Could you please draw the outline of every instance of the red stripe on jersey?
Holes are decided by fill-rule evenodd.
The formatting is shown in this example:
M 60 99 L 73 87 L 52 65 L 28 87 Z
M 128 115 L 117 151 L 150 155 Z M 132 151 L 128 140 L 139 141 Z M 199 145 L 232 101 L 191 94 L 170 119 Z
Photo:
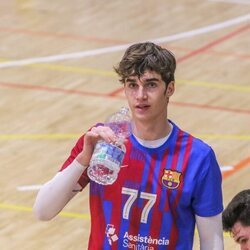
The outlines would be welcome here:
M 129 229 L 129 234 L 133 235 L 137 235 L 139 231 L 141 220 L 142 208 L 138 207 L 138 202 L 135 207 L 134 205 L 132 209 L 131 207 L 131 218 L 133 218 L 133 220 L 131 219 L 128 221 L 130 222 Z M 146 206 L 145 205 L 145 203 L 143 200 L 143 204 L 142 207 Z M 139 200 L 138 198 L 137 201 Z
M 139 197 L 135 202 L 135 207 L 134 205 L 131 209 L 131 215 L 130 215 L 133 220 L 130 220 L 129 230 L 129 234 L 133 235 L 137 235 L 139 231 L 141 223 L 142 213 L 142 212 L 146 205 L 148 201 Z M 149 168 L 149 175 L 149 176 L 145 178 L 147 181 L 146 185 L 145 192 L 151 192 L 152 184 L 152 180 L 153 176 L 150 172 L 151 172 Z M 153 166 L 154 168 L 156 161 L 155 156 L 152 156 L 150 160 L 150 162 L 149 166 L 151 167 Z M 144 169 L 146 164 L 148 163 L 144 162 L 143 161 Z M 142 179 L 143 172 L 143 170 L 140 174 Z M 141 184 L 144 184 L 141 178 Z M 145 160 L 146 162 L 146 157 Z M 143 186 L 142 189 L 144 188 Z
M 187 167 L 190 154 L 190 153 L 192 146 L 193 137 L 189 135 L 187 141 L 184 155 L 181 169 L 182 177 L 181 176 L 182 181 L 180 182 L 180 186 L 178 187 L 178 191 L 174 201 L 172 202 L 171 207 L 171 211 L 173 215 L 173 227 L 172 227 L 169 240 L 171 245 L 169 246 L 169 250 L 175 250 L 178 238 L 178 235 L 177 224 L 176 224 L 178 216 L 177 211 L 177 206 L 182 193 L 183 187 L 183 182 L 186 170 Z
M 170 250 L 174 250 L 178 239 L 178 231 L 176 223 L 177 218 L 176 215 L 176 211 L 174 210 L 175 206 L 174 207 L 172 203 L 171 205 L 171 201 L 168 200 L 168 203 L 170 209 L 173 217 L 172 224 L 172 226 L 169 239 L 170 244 L 168 249 Z M 179 155 L 181 149 L 181 145 L 183 137 L 183 131 L 181 130 L 179 130 L 174 151 L 174 154 L 173 159 L 171 165 L 171 170 L 176 170 L 178 161 Z M 167 190 L 167 195 L 168 199 L 171 197 L 171 190 Z
M 132 144 L 131 141 L 127 141 L 126 144 L 126 154 L 124 159 L 122 163 L 122 166 L 124 166 L 124 170 L 123 167 L 119 172 L 117 181 L 112 185 L 107 185 L 105 188 L 105 192 L 104 199 L 110 201 L 112 201 L 112 215 L 110 220 L 110 224 L 115 225 L 116 230 L 116 234 L 119 235 L 120 230 L 123 211 L 122 198 L 122 188 L 124 185 L 124 181 L 126 181 L 128 177 L 127 176 L 130 171 L 126 166 L 130 165 L 129 164 L 130 153 L 132 148 Z M 112 249 L 118 249 L 118 241 L 116 241 L 112 243 Z M 112 194 L 115 192 L 119 192 L 118 193 L 117 195 Z M 113 198 L 113 197 L 115 196 L 115 202 Z
M 166 166 L 167 159 L 168 153 L 169 155 L 169 150 L 166 150 L 162 158 L 161 163 L 159 174 L 157 178 L 158 182 L 161 184 L 157 185 L 157 192 L 156 190 L 157 198 L 156 203 L 155 203 L 153 211 L 151 225 L 150 229 L 150 233 L 149 235 L 153 238 L 158 239 L 156 238 L 160 238 L 160 234 L 162 221 L 163 211 L 160 211 L 159 206 L 161 198 L 162 188 L 161 180 L 162 174 Z M 151 246 L 153 247 L 154 245 L 149 244 L 149 246 Z
M 105 221 L 104 214 L 99 210 L 102 208 L 102 204 L 101 199 L 97 196 L 92 195 L 91 197 L 90 195 L 90 199 L 91 223 L 91 233 L 89 239 L 89 244 L 88 249 L 99 249 L 100 244 L 101 246 L 100 242 L 104 242 L 106 236 L 105 233 L 106 225 L 102 224 L 104 223 L 98 223 L 101 221 Z
M 155 154 L 151 156 L 149 167 L 151 168 L 147 171 L 149 171 L 148 177 L 146 177 L 147 181 L 146 185 L 145 192 L 151 193 L 152 191 L 152 183 L 154 183 L 154 176 L 155 166 L 157 162 L 156 160 L 157 156 Z

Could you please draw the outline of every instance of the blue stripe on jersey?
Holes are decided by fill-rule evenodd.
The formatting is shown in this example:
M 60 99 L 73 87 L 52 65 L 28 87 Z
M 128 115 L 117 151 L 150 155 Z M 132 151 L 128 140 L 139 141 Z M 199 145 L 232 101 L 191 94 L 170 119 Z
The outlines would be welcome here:
M 178 154 L 178 159 L 176 169 L 178 172 L 182 172 L 183 162 L 185 153 L 187 149 L 187 142 L 188 138 L 187 134 L 183 134 L 182 139 L 181 137 L 181 142 L 180 151 L 178 152 L 179 156 Z
M 171 214 L 168 212 L 163 212 L 162 221 L 160 233 L 159 238 L 167 237 L 165 236 L 167 235 L 169 236 L 170 234 L 172 222 L 173 219 Z M 166 245 L 165 248 L 163 249 L 166 249 Z
M 103 207 L 105 220 L 106 225 L 110 224 L 112 212 L 112 202 L 108 201 L 104 201 L 103 203 Z M 104 244 L 103 243 L 103 248 L 104 250 L 108 250 L 111 249 L 110 245 L 108 241 L 108 239 L 109 238 L 105 237 Z
M 152 221 L 152 210 L 151 210 L 148 216 L 148 219 L 146 224 L 144 223 L 140 223 L 139 232 L 143 235 L 150 235 L 150 227 L 147 225 L 151 225 Z M 158 178 L 161 165 L 161 161 L 159 160 L 163 157 L 158 156 L 161 154 L 157 155 L 157 159 L 154 166 L 153 179 L 157 180 Z M 152 194 L 156 194 L 157 191 L 158 181 L 153 181 L 152 183 L 151 192 Z M 139 199 L 141 203 L 141 206 L 144 202 L 144 207 L 145 205 L 145 200 L 143 199 Z M 148 180 L 149 178 L 149 171 L 147 171 L 147 175 L 144 180 Z M 144 189 L 143 192 L 147 191 L 145 188 L 148 186 L 144 185 Z M 152 159 L 151 158 L 151 156 L 148 160 L 149 164 Z M 149 166 L 148 168 L 152 167 L 150 163 Z M 142 206 L 140 207 L 143 208 Z
M 163 158 L 164 154 L 164 152 L 159 152 L 156 157 L 157 157 L 157 159 L 156 163 L 154 167 L 153 175 L 153 179 L 158 180 L 160 173 L 161 166 L 161 162 Z M 157 192 L 157 188 L 159 185 L 158 181 L 153 181 L 152 186 L 151 193 L 156 194 Z
M 148 176 L 150 171 L 150 169 L 151 155 L 149 154 L 146 155 L 145 165 L 142 178 L 141 189 L 137 191 L 142 192 L 144 192 L 146 187 L 147 187 Z M 142 208 L 143 206 L 143 201 L 144 203 L 143 199 L 138 199 L 138 207 Z
M 121 218 L 121 222 L 119 236 L 118 235 L 119 239 L 123 239 L 124 236 L 127 231 L 128 233 L 129 228 L 130 220 L 125 219 Z M 118 249 L 123 249 L 123 240 L 118 240 Z

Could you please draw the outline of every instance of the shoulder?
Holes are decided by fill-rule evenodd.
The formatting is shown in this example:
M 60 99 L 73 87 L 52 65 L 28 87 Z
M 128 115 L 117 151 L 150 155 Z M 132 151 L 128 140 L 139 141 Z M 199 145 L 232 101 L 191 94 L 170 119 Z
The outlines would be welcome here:
M 199 138 L 195 137 L 196 136 L 189 135 L 192 136 L 193 140 L 192 145 L 193 143 L 193 153 L 196 154 L 203 155 L 205 157 L 210 156 L 208 155 L 213 154 L 213 150 L 211 146 Z
M 201 139 L 195 136 L 188 132 L 183 130 L 177 126 L 177 125 L 172 122 L 171 122 L 177 135 L 177 140 L 182 141 L 183 144 L 188 145 L 188 144 L 192 146 L 192 153 L 196 153 L 205 155 L 209 154 L 209 152 L 213 151 L 210 145 L 205 142 Z

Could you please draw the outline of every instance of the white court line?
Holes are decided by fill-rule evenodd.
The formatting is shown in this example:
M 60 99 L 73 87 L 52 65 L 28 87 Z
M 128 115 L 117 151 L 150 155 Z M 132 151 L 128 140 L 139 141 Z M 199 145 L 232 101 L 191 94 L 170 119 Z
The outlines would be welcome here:
M 220 2 L 231 3 L 240 4 L 244 4 L 249 5 L 250 4 L 250 0 L 210 0 L 208 1 L 216 2 Z
M 18 186 L 17 189 L 19 191 L 29 191 L 38 190 L 43 186 L 41 185 L 29 185 L 25 186 Z
M 220 168 L 222 173 L 223 172 L 234 170 L 233 169 L 235 168 L 232 166 L 221 166 Z
M 82 58 L 92 56 L 125 50 L 129 46 L 133 43 L 128 44 L 120 45 L 116 46 L 100 48 L 97 49 L 84 51 L 65 54 L 42 57 L 23 59 L 19 60 L 0 63 L 0 68 L 7 68 L 11 67 L 28 65 L 36 63 L 45 63 L 65 60 L 70 59 Z M 155 43 L 161 43 L 179 40 L 180 39 L 196 36 L 200 34 L 208 33 L 213 31 L 218 30 L 245 22 L 250 20 L 250 14 L 245 15 L 219 23 L 200 28 L 194 30 L 183 32 L 176 34 L 156 39 L 149 39 L 146 41 L 151 41 Z
M 17 189 L 19 191 L 34 191 L 38 190 L 43 186 L 41 185 L 27 185 L 23 186 L 18 186 Z M 222 173 L 223 172 L 229 171 L 234 169 L 234 167 L 232 166 L 221 166 L 220 168 Z M 122 166 L 125 167 L 127 166 Z

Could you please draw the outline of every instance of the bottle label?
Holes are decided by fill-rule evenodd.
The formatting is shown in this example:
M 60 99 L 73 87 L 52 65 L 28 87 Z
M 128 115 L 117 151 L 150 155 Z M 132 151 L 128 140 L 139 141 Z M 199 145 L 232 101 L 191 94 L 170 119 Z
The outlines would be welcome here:
M 119 168 L 123 160 L 125 152 L 125 150 L 118 147 L 118 146 L 104 142 L 105 141 L 101 141 L 96 144 L 94 152 L 92 156 L 92 159 L 102 160 L 104 163 L 104 164 L 110 162 L 111 164 L 111 166 L 116 166 L 114 167 Z

